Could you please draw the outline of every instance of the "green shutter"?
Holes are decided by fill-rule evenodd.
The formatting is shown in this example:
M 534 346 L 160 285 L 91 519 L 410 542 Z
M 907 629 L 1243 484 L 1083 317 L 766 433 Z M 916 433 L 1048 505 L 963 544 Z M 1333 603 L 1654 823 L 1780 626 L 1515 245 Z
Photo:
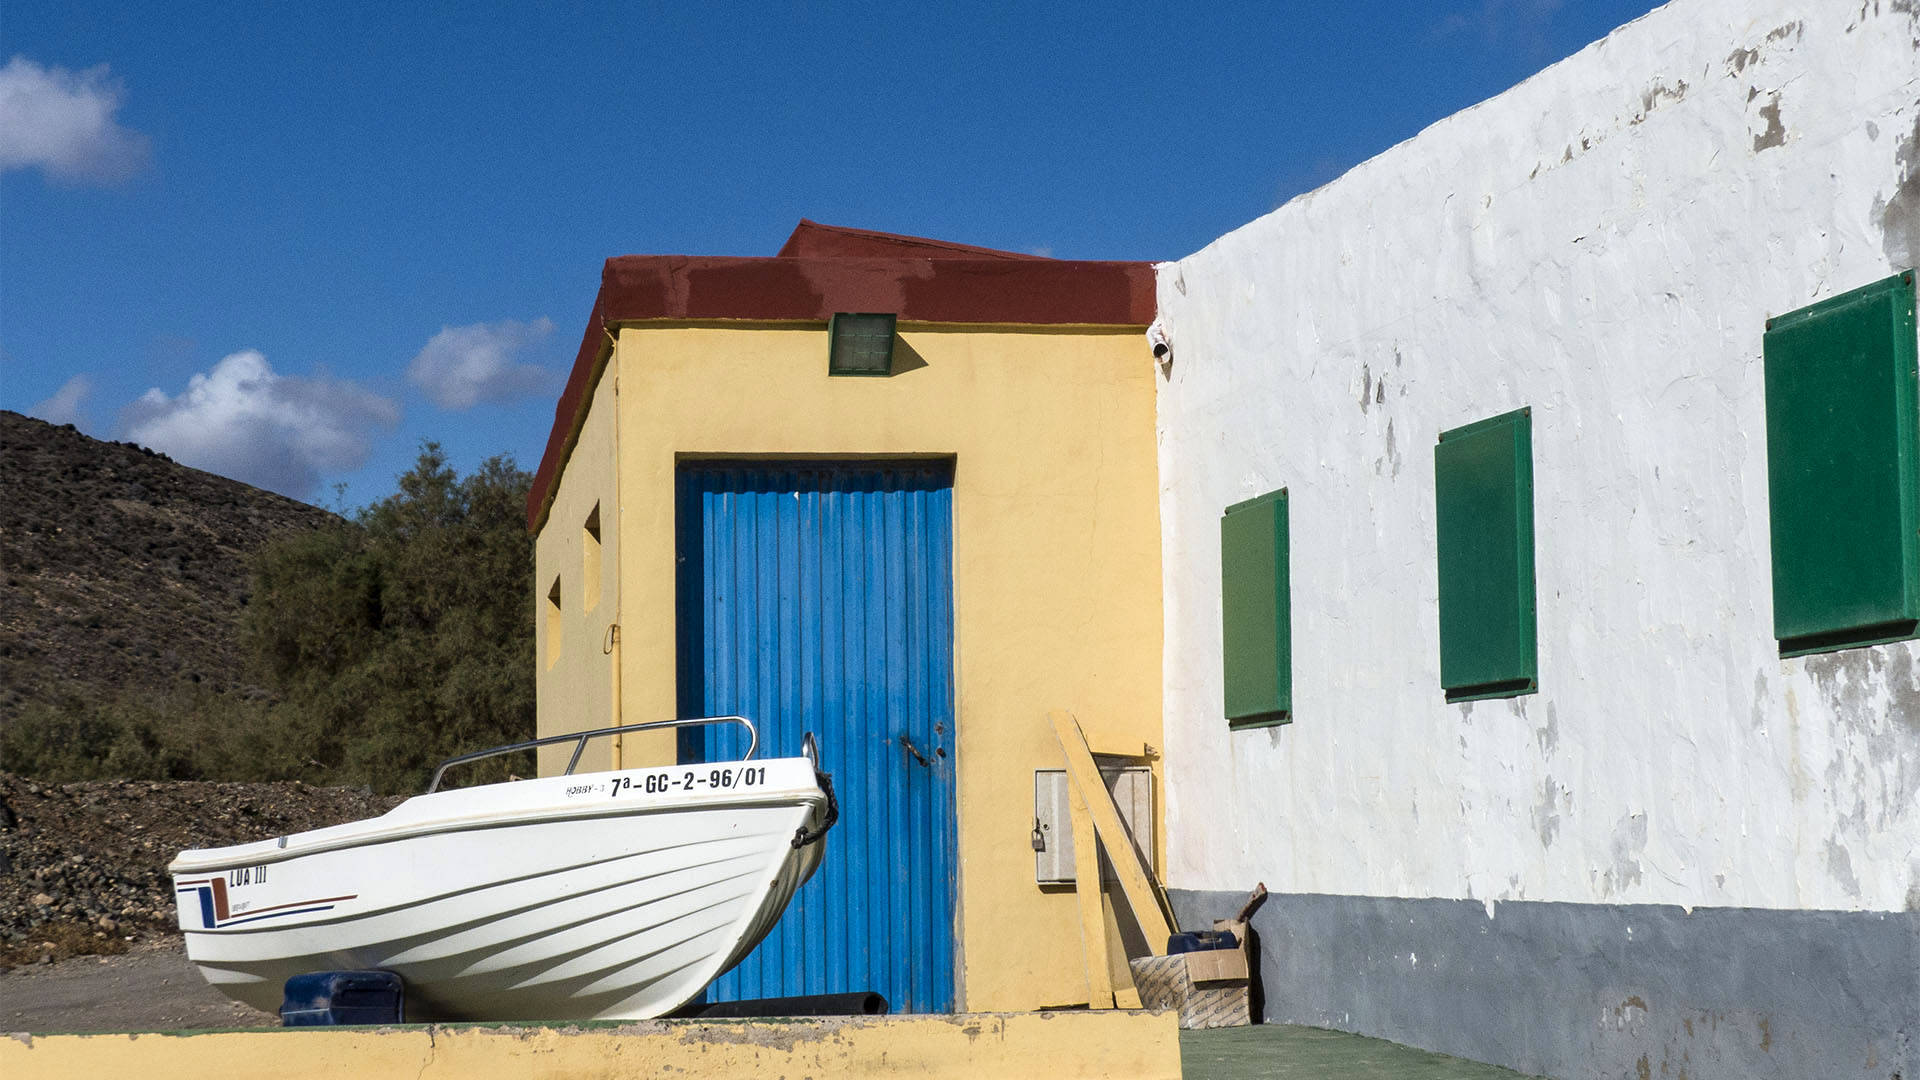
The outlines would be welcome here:
M 1448 702 L 1527 694 L 1537 689 L 1537 671 L 1530 410 L 1522 409 L 1441 433 L 1435 452 L 1441 680 Z
M 1920 618 L 1920 506 L 1915 505 L 1920 445 L 1916 431 L 1916 338 L 1912 270 L 1768 321 L 1764 342 L 1767 450 L 1775 633 L 1782 655 L 1790 656 L 1914 637 Z
M 1223 639 L 1225 715 L 1234 727 L 1288 723 L 1291 719 L 1291 677 L 1287 491 L 1283 489 L 1228 507 L 1221 522 Z

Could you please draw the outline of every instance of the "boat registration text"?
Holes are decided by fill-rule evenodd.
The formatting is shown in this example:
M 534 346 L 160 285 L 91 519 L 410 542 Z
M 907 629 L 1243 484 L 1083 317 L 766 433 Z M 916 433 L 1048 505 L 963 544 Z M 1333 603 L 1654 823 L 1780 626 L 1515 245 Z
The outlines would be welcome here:
M 758 787 L 768 782 L 766 767 L 746 766 L 654 771 L 638 776 L 619 776 L 603 782 L 570 786 L 565 793 L 569 798 L 596 796 L 604 792 L 606 797 L 617 798 L 630 794 L 659 794 Z

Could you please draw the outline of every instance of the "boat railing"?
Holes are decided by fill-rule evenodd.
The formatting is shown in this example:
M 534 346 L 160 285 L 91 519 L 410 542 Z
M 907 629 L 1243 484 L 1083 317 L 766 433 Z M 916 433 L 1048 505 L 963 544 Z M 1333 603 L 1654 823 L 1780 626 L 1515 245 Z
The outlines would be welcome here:
M 749 742 L 741 760 L 751 760 L 757 748 L 758 739 L 756 726 L 744 716 L 731 715 L 655 721 L 593 729 L 545 737 L 481 750 L 447 759 L 438 765 L 425 792 L 431 794 L 437 791 L 446 771 L 452 767 L 511 753 L 570 742 L 576 743 L 563 775 L 573 775 L 589 739 L 654 730 L 671 729 L 725 723 L 736 723 L 746 728 Z

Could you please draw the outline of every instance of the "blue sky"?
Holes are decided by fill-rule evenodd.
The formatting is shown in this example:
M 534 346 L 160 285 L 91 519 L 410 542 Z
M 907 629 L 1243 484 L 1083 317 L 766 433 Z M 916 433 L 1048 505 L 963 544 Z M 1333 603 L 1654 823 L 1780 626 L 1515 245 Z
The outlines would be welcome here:
M 606 256 L 630 253 L 772 254 L 799 217 L 1073 258 L 1160 260 L 1185 255 L 1457 110 L 1497 93 L 1656 6 L 1648 0 L 1401 0 L 1377 3 L 1243 3 L 674 5 L 176 4 L 66 2 L 7 5 L 0 31 L 0 406 L 75 424 L 96 437 L 145 441 L 183 461 L 314 501 L 352 507 L 389 493 L 425 438 L 442 441 L 461 470 L 496 452 L 536 466 Z

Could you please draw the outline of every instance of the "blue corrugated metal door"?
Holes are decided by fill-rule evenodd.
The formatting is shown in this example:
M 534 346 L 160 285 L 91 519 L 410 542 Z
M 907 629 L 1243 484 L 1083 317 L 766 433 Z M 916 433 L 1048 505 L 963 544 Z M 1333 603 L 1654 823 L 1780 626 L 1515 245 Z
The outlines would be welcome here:
M 678 473 L 680 707 L 684 715 L 745 714 L 759 726 L 763 756 L 797 755 L 803 731 L 816 733 L 825 769 L 834 776 L 842 814 L 821 867 L 760 946 L 708 990 L 709 1001 L 870 990 L 884 994 L 896 1012 L 950 1012 L 954 1002 L 955 777 L 951 591 L 951 465 L 913 462 L 892 464 L 698 463 Z M 735 728 L 683 732 L 682 760 L 734 758 L 742 747 Z

